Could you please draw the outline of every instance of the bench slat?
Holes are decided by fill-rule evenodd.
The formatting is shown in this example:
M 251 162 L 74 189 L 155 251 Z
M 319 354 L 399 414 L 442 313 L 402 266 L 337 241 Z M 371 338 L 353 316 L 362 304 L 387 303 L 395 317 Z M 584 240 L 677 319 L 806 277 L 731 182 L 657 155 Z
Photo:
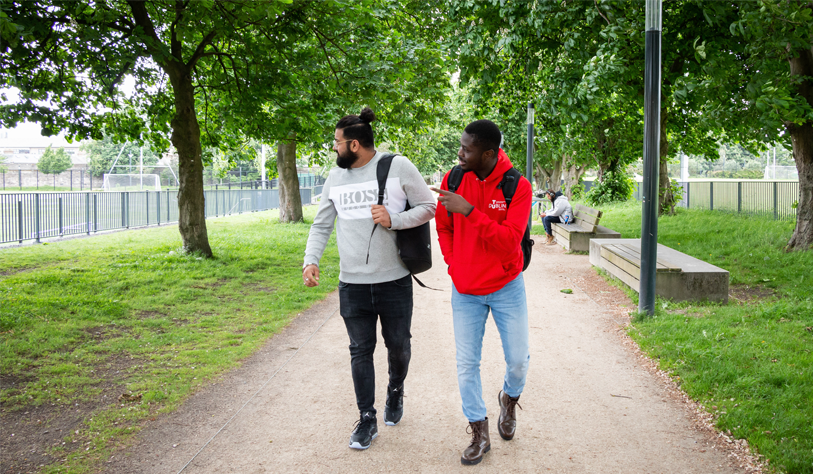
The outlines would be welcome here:
M 576 211 L 594 216 L 599 219 L 603 216 L 603 212 L 592 208 L 590 208 L 581 204 L 575 204 L 573 207 L 575 212 Z
M 640 279 L 640 267 L 629 261 L 629 259 L 621 255 L 603 247 L 602 246 L 600 254 L 603 259 L 619 268 L 637 280 Z
M 637 249 L 622 245 L 610 245 L 602 248 L 602 256 L 614 262 L 620 258 L 627 262 L 636 269 L 635 271 L 636 275 L 640 270 L 640 253 L 635 251 Z M 658 259 L 656 266 L 656 271 L 661 272 L 677 272 L 681 271 L 680 267 L 676 267 L 661 259 Z
M 599 224 L 600 217 L 594 215 L 586 214 L 578 211 L 574 213 L 574 215 L 577 221 L 581 221 L 589 224 L 594 226 Z
M 583 221 L 578 221 L 573 224 L 553 224 L 551 228 L 559 229 L 564 232 L 572 233 L 591 233 L 595 232 L 595 226 L 593 226 L 583 223 Z
M 618 264 L 616 260 L 622 259 L 631 265 L 630 270 L 624 269 L 634 275 L 639 276 L 640 272 L 641 257 L 640 252 L 636 247 L 620 244 L 614 244 L 601 247 L 601 256 L 610 261 L 623 268 L 625 267 Z M 662 258 L 658 258 L 656 264 L 656 272 L 678 272 L 682 271 L 680 267 Z M 613 254 L 620 258 L 612 258 Z M 631 271 L 633 267 L 637 270 Z
M 663 269 L 662 271 L 678 272 L 682 271 L 681 267 L 667 260 L 662 257 L 658 257 L 656 263 L 657 267 Z M 617 244 L 620 248 L 621 246 L 625 247 L 627 251 L 634 255 L 638 262 L 640 262 L 640 251 L 637 247 L 624 244 Z

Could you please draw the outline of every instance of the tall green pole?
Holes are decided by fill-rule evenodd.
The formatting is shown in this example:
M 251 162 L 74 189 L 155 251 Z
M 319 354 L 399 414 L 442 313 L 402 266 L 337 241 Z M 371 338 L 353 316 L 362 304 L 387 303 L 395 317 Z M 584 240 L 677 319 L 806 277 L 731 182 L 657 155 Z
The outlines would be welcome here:
M 645 48 L 644 133 L 643 155 L 644 167 L 640 281 L 639 298 L 639 312 L 653 315 L 655 306 L 657 249 L 658 205 L 659 201 L 658 188 L 659 171 L 661 88 L 661 36 L 662 24 L 661 15 L 662 5 L 661 0 L 646 0 L 645 21 Z
M 533 187 L 533 152 L 534 130 L 534 107 L 532 103 L 528 103 L 527 116 L 527 142 L 526 165 L 526 177 Z

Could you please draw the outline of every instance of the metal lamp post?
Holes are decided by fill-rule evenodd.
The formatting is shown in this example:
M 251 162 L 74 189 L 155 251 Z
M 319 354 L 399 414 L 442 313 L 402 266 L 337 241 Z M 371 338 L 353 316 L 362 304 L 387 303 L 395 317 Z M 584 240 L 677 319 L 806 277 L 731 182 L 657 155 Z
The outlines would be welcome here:
M 527 143 L 526 176 L 533 189 L 533 152 L 534 130 L 534 107 L 532 103 L 528 103 L 527 116 Z
M 639 298 L 639 312 L 653 315 L 655 306 L 657 247 L 658 207 L 659 201 L 658 187 L 659 169 L 661 89 L 661 66 L 662 4 L 661 0 L 646 0 L 645 19 L 645 49 L 644 136 L 643 153 L 644 167 L 640 281 Z
M 262 189 L 264 190 L 267 188 L 266 183 L 267 177 L 266 172 L 267 174 L 266 165 L 266 147 L 263 143 L 261 146 L 261 166 L 262 172 L 261 179 Z

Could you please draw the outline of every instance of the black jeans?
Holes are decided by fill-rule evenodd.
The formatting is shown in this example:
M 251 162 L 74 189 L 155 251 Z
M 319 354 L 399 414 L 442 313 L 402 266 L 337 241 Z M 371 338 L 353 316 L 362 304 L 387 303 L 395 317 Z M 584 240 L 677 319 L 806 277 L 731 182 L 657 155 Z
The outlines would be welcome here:
M 412 276 L 408 275 L 400 279 L 376 284 L 352 284 L 343 282 L 339 283 L 340 309 L 350 340 L 351 368 L 357 403 L 360 412 L 371 412 L 375 415 L 375 374 L 373 356 L 376 345 L 377 322 L 380 317 L 382 335 L 388 351 L 389 373 L 389 388 L 394 389 L 402 386 L 406 377 L 411 354 L 410 331 L 413 306 Z
M 552 230 L 551 225 L 553 223 L 561 223 L 561 220 L 559 216 L 547 216 L 543 218 L 543 226 L 547 234 L 550 235 L 552 234 Z

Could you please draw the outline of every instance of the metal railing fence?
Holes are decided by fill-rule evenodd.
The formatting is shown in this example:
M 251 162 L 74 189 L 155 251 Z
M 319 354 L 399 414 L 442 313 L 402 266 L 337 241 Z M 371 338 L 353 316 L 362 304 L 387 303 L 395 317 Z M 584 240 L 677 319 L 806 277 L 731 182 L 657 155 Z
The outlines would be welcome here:
M 0 191 L 4 192 L 87 191 L 102 191 L 104 182 L 103 176 L 93 176 L 88 169 L 70 169 L 58 174 L 45 174 L 36 169 L 29 170 L 17 169 L 0 170 Z M 222 179 L 204 175 L 204 189 L 224 190 L 241 189 L 262 189 L 264 184 L 266 188 L 278 188 L 278 179 L 274 178 L 263 181 L 259 179 L 252 179 L 242 176 L 230 175 Z M 300 174 L 298 177 L 300 188 L 311 188 L 325 184 L 325 178 L 318 175 L 306 174 Z M 177 190 L 178 186 L 177 180 L 173 176 L 159 175 L 159 182 L 162 190 Z M 134 182 L 121 191 L 141 191 L 137 178 L 133 177 Z
M 773 181 L 761 180 L 719 181 L 711 180 L 705 181 L 693 180 L 684 182 L 677 182 L 682 189 L 682 199 L 678 206 L 691 209 L 717 210 L 754 215 L 770 216 L 778 220 L 792 220 L 796 218 L 797 212 L 793 205 L 799 198 L 799 181 Z M 641 201 L 641 191 L 642 183 L 637 183 L 634 198 Z
M 173 223 L 178 221 L 178 203 L 176 191 L 133 191 L 123 192 L 8 193 L 0 195 L 0 243 L 18 242 L 70 235 L 95 233 L 99 231 Z M 279 208 L 279 189 L 263 189 L 243 190 L 205 190 L 205 217 L 214 217 Z M 312 189 L 300 187 L 300 194 L 303 204 L 311 204 Z

